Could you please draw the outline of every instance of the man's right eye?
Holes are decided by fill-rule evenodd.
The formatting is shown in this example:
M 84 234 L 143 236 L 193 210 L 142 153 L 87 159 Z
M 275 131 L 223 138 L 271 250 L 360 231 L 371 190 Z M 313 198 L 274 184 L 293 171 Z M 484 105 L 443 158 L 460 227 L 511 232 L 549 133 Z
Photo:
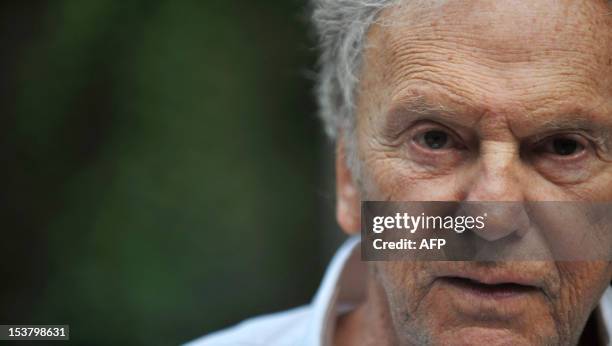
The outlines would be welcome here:
M 427 150 L 441 150 L 453 148 L 457 145 L 451 135 L 446 132 L 442 130 L 437 129 L 433 129 L 418 133 L 413 139 L 416 144 Z

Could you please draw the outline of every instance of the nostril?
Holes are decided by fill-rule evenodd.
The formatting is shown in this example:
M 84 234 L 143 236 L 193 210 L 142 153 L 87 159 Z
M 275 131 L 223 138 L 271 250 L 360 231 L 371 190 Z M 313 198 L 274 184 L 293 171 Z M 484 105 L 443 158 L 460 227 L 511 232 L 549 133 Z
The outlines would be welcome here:
M 514 233 L 514 235 L 520 238 L 524 237 L 528 232 L 528 228 L 526 227 L 519 227 Z
M 482 229 L 477 229 L 473 230 L 474 234 L 475 234 L 479 237 L 488 241 L 497 241 L 508 238 L 521 238 L 527 234 L 527 228 L 521 227 L 517 227 L 517 225 L 513 224 L 512 225 L 513 221 L 509 221 L 510 224 L 490 223 L 484 225 L 486 226 Z
M 479 230 L 474 230 L 472 231 L 480 237 L 490 242 L 497 241 L 506 240 L 510 240 L 513 238 L 520 238 L 524 236 L 528 231 L 521 229 L 517 229 L 509 228 L 505 230 L 494 229 L 496 230 L 487 229 Z
M 464 202 L 459 212 L 463 215 L 487 215 L 484 219 L 484 227 L 472 230 L 474 234 L 483 239 L 489 241 L 495 241 L 507 238 L 509 236 L 521 238 L 525 236 L 529 230 L 530 224 L 529 217 L 522 202 Z

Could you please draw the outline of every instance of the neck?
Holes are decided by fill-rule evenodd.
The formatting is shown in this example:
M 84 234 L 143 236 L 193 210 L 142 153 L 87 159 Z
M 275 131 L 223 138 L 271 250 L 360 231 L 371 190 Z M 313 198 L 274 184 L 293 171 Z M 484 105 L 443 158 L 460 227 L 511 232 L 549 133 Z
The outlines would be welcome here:
M 366 293 L 365 300 L 355 309 L 343 315 L 339 316 L 335 333 L 334 334 L 334 345 L 344 346 L 345 345 L 376 345 L 385 346 L 398 344 L 394 327 L 388 305 L 388 301 L 383 289 L 372 277 L 371 273 L 368 273 Z

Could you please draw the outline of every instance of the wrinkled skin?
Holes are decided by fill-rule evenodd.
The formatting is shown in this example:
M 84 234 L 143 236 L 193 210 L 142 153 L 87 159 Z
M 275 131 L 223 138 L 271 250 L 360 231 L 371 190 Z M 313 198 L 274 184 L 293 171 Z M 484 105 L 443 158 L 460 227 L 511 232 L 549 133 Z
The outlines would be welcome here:
M 610 6 L 603 1 L 529 1 L 440 1 L 425 8 L 411 8 L 410 3 L 384 11 L 379 17 L 387 24 L 373 26 L 368 34 L 358 97 L 355 148 L 360 163 L 359 178 L 346 166 L 347 137 L 339 139 L 337 166 L 337 219 L 347 233 L 359 232 L 359 200 L 546 201 L 612 201 L 612 18 Z M 530 261 L 489 264 L 472 262 L 374 262 L 369 269 L 367 298 L 363 305 L 340 320 L 335 337 L 338 344 L 460 345 L 465 344 L 514 345 L 577 345 L 588 318 L 612 278 L 612 263 L 605 261 L 577 262 Z M 437 280 L 441 275 L 466 271 L 486 274 L 519 275 L 538 284 L 539 290 L 508 303 L 483 301 L 462 294 Z

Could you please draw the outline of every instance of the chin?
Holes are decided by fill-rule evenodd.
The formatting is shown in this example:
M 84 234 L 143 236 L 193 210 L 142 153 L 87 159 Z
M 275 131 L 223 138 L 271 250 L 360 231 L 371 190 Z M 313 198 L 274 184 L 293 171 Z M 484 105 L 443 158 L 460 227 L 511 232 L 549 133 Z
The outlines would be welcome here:
M 536 345 L 540 344 L 545 345 L 551 344 L 548 342 L 538 342 L 533 339 L 534 333 L 529 333 L 521 334 L 507 329 L 484 327 L 478 327 L 471 326 L 467 327 L 460 327 L 456 329 L 441 332 L 438 337 L 434 337 L 433 345 L 465 345 L 508 346 Z M 530 339 L 525 335 L 531 335 Z

